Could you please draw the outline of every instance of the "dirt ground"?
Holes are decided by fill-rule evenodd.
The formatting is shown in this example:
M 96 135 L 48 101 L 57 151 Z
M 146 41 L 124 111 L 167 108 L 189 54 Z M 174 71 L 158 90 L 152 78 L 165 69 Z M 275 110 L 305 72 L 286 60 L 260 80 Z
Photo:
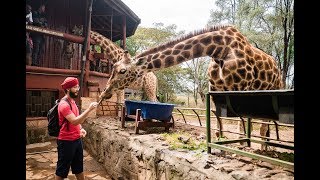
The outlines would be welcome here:
M 169 133 L 177 133 L 186 132 L 191 135 L 192 139 L 198 139 L 199 141 L 206 142 L 206 124 L 205 117 L 200 117 L 201 125 L 197 117 L 191 117 L 185 116 L 186 123 L 181 115 L 174 115 L 174 119 L 175 127 L 170 129 Z M 259 154 L 264 155 L 286 161 L 294 162 L 294 150 L 286 149 L 272 146 L 268 146 L 266 151 L 261 151 L 261 144 L 251 142 L 251 147 L 246 146 L 246 144 L 240 145 L 240 143 L 227 144 L 226 146 L 233 147 L 250 152 Z M 270 140 L 270 142 L 274 142 L 291 146 L 295 145 L 290 142 L 294 142 L 294 127 L 279 126 L 278 134 L 280 140 L 289 142 L 280 142 L 274 140 Z M 223 120 L 223 129 L 228 131 L 237 132 L 238 124 L 237 126 L 237 121 L 233 121 Z M 163 133 L 165 129 L 161 127 L 159 128 L 148 128 L 144 130 L 140 130 L 138 134 Z M 217 130 L 217 122 L 216 118 L 211 118 L 211 127 L 212 131 L 211 135 L 212 141 L 218 140 L 213 129 L 216 128 Z M 260 136 L 260 124 L 252 123 L 252 129 L 251 136 Z M 224 140 L 228 140 L 235 139 L 239 138 L 239 135 L 227 132 L 223 132 Z M 277 139 L 276 131 L 274 125 L 270 125 L 270 138 Z M 127 121 L 126 126 L 127 130 L 134 131 L 134 121 Z M 261 138 L 257 137 L 251 137 L 255 139 L 261 140 Z M 262 122 L 257 119 L 253 119 L 253 121 Z
M 26 146 L 26 180 L 55 180 L 55 172 L 57 157 L 57 151 L 56 141 L 52 140 L 47 142 L 30 144 Z M 99 163 L 93 158 L 84 150 L 84 172 L 86 180 L 111 180 L 111 178 L 106 172 L 100 163 Z M 72 180 L 76 180 L 76 178 L 70 171 L 66 179 Z
M 240 145 L 240 143 L 227 144 L 227 146 L 236 147 L 243 150 L 260 154 L 267 155 L 267 156 L 277 158 L 291 162 L 294 162 L 294 150 L 286 149 L 272 146 L 268 146 L 268 151 L 261 151 L 261 144 L 255 143 L 251 143 L 251 148 L 244 145 Z M 201 119 L 201 127 L 198 119 L 186 119 L 186 123 L 181 117 L 175 117 L 175 129 L 172 131 L 185 131 L 191 134 L 195 137 L 201 135 L 206 137 L 206 124 L 205 120 Z M 285 141 L 290 141 L 288 142 L 278 142 L 278 143 L 293 146 L 293 143 L 288 143 L 294 141 L 294 127 L 290 127 L 280 126 L 278 131 L 279 139 Z M 236 122 L 224 122 L 223 125 L 224 130 L 227 130 L 235 132 L 237 131 L 238 126 Z M 250 135 L 260 136 L 259 126 L 261 125 L 253 123 L 253 129 Z M 239 135 L 227 132 L 224 132 L 225 139 L 237 139 Z M 276 131 L 274 125 L 270 125 L 270 138 L 276 139 Z M 211 119 L 211 128 L 217 128 L 216 119 Z M 214 133 L 216 131 L 212 130 L 211 136 L 213 141 L 218 140 Z M 276 142 L 278 141 L 270 140 L 270 142 Z M 260 139 L 262 138 L 255 137 L 255 139 Z

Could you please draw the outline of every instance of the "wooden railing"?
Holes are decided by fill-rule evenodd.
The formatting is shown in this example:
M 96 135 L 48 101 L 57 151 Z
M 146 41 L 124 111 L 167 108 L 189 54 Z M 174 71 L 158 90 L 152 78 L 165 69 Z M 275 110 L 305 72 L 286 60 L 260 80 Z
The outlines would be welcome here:
M 173 108 L 179 112 L 174 112 L 171 114 L 177 115 L 181 114 L 186 125 L 187 124 L 186 117 L 187 116 L 197 117 L 198 123 L 199 121 L 199 126 L 203 126 L 201 122 L 201 117 L 206 117 L 206 115 L 198 112 L 198 111 L 203 112 L 207 110 L 203 108 L 182 107 L 181 107 L 175 107 Z M 294 141 L 285 140 L 281 140 L 279 134 L 279 127 L 282 126 L 291 128 L 295 128 L 293 124 L 288 124 L 280 123 L 276 121 L 268 122 L 261 121 L 260 119 L 254 119 L 256 120 L 251 120 L 251 123 L 260 124 L 264 124 L 273 125 L 275 126 L 276 134 L 276 138 L 272 138 L 264 136 L 255 135 L 251 135 L 252 137 L 263 138 L 271 140 L 274 140 L 282 142 L 290 143 L 294 143 Z M 231 121 L 241 121 L 244 125 L 247 121 L 248 120 L 239 117 L 235 118 L 229 117 L 222 117 L 218 118 L 214 115 L 209 117 L 212 118 L 217 118 L 217 120 L 220 125 L 222 124 L 222 120 Z M 221 130 L 221 132 L 225 132 L 234 134 L 245 135 L 246 133 L 245 126 L 243 126 L 244 130 L 243 133 L 227 130 Z M 213 109 L 211 109 L 211 113 L 215 114 L 216 111 Z M 210 128 L 213 130 L 220 130 L 217 128 Z M 185 111 L 189 111 L 187 113 L 183 112 Z M 194 113 L 189 113 L 192 112 Z

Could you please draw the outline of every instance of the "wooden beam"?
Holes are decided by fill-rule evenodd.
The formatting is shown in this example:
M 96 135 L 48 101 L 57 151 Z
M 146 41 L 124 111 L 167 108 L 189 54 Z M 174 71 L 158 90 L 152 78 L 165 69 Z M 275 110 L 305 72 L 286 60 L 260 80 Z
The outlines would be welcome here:
M 121 48 L 126 49 L 126 16 L 122 16 L 122 32 L 123 46 L 123 47 Z
M 110 29 L 100 28 L 92 28 L 93 31 L 103 31 L 110 32 L 111 30 Z M 120 31 L 114 30 L 111 32 L 122 32 Z
M 65 33 L 60 31 L 53 30 L 30 25 L 26 25 L 26 31 L 39 33 L 42 34 L 53 37 L 60 39 L 66 40 L 72 42 L 80 44 L 83 44 L 85 38 L 81 36 L 77 36 L 72 34 Z M 90 43 L 94 44 L 96 43 L 92 40 L 91 39 Z

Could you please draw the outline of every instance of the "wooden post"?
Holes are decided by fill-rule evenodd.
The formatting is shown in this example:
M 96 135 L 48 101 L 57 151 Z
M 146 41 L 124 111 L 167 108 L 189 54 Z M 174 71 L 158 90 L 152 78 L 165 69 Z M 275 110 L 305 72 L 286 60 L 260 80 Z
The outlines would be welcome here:
M 123 30 L 122 28 L 123 35 L 123 39 L 122 37 L 123 41 L 123 47 L 121 48 L 126 49 L 126 16 L 122 16 L 122 20 L 123 20 L 122 24 Z
M 80 96 L 86 97 L 90 96 L 89 95 L 87 84 L 89 77 L 89 67 L 88 63 L 90 63 L 86 61 L 88 57 L 88 50 L 90 46 L 90 40 L 91 22 L 91 18 L 92 6 L 93 0 L 90 0 L 88 7 L 88 12 L 86 27 L 87 27 L 85 40 L 84 44 L 83 53 L 81 64 L 81 68 L 80 87 Z
M 141 109 L 137 109 L 136 111 L 135 126 L 135 133 L 138 134 L 139 134 L 139 127 L 140 129 L 139 125 L 141 113 Z
M 247 143 L 248 147 L 251 147 L 251 118 L 247 118 L 247 133 L 246 131 L 247 134 L 246 135 L 248 139 L 249 139 Z
M 125 106 L 122 106 L 121 111 L 121 127 L 124 128 L 125 128 L 125 119 L 126 121 L 125 114 L 125 110 L 126 112 Z
M 211 151 L 211 147 L 209 145 L 211 142 L 211 129 L 210 114 L 210 94 L 208 94 L 210 93 L 206 94 L 206 132 L 207 138 L 206 136 L 207 144 L 207 153 L 209 153 L 210 155 Z

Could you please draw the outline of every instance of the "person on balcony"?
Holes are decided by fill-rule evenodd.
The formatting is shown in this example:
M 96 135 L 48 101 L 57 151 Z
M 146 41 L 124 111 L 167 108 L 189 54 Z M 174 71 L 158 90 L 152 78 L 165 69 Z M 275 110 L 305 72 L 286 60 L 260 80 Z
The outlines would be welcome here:
M 32 61 L 32 65 L 35 66 L 39 66 L 39 59 L 42 54 L 44 50 L 45 42 L 45 37 L 44 35 L 39 33 L 33 32 L 31 35 L 33 42 Z M 35 10 L 32 15 L 33 23 L 34 26 L 38 26 L 44 28 L 45 28 L 48 26 L 46 17 L 45 16 L 45 8 L 46 8 L 44 4 L 41 4 L 36 12 Z
M 33 23 L 32 14 L 32 7 L 31 6 L 27 4 L 26 7 L 26 24 L 29 25 L 27 24 L 32 24 Z

